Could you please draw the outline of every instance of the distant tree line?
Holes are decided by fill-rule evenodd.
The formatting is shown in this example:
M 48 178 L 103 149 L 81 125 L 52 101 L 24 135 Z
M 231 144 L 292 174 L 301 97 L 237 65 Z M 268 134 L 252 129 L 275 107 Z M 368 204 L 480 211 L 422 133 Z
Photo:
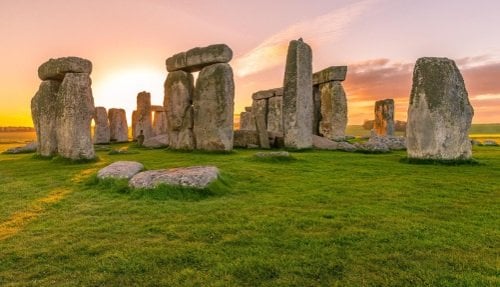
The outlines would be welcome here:
M 406 131 L 406 122 L 404 121 L 395 120 L 395 131 L 404 132 Z M 365 120 L 362 126 L 365 130 L 369 130 L 373 129 L 374 120 Z
M 35 131 L 33 127 L 15 127 L 9 126 L 7 127 L 0 127 L 0 132 L 33 132 Z

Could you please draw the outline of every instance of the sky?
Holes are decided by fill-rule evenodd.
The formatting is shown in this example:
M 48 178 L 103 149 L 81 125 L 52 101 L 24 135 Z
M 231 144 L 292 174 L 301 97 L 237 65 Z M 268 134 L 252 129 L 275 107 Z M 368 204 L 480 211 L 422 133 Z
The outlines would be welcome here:
M 396 106 L 395 119 L 406 120 L 414 64 L 419 57 L 447 57 L 456 61 L 463 75 L 475 113 L 473 123 L 500 123 L 500 38 L 498 34 L 500 1 L 496 0 L 276 0 L 235 1 L 231 0 L 185 0 L 181 1 L 161 0 L 49 0 L 0 0 L 0 126 L 32 126 L 30 102 L 40 83 L 37 74 L 38 66 L 51 58 L 77 56 L 93 61 L 92 84 L 95 105 L 110 108 L 126 108 L 129 119 L 136 104 L 136 95 L 142 91 L 151 92 L 153 105 L 163 104 L 163 84 L 167 74 L 164 60 L 176 53 L 217 43 L 225 43 L 232 48 L 234 56 L 230 63 L 233 68 L 235 84 L 235 114 L 243 111 L 245 106 L 251 106 L 251 93 L 282 86 L 288 41 L 301 38 L 313 48 L 313 70 L 317 71 L 333 65 L 348 65 L 348 72 L 344 86 L 348 98 L 349 124 L 359 124 L 374 117 L 373 108 L 375 100 L 394 98 Z

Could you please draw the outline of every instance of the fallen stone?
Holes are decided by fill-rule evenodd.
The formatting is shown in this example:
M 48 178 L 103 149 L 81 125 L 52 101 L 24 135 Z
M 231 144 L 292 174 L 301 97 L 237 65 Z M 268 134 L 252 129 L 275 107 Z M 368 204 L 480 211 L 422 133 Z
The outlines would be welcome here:
M 119 161 L 113 163 L 98 171 L 97 178 L 102 179 L 108 178 L 115 179 L 129 179 L 144 169 L 144 167 L 141 163 L 132 161 Z
M 313 135 L 313 147 L 317 149 L 324 150 L 338 150 L 352 152 L 357 150 L 357 148 L 353 145 L 347 142 L 337 142 L 333 141 L 321 136 Z
M 260 158 L 291 158 L 291 156 L 289 152 L 285 151 L 277 151 L 275 152 L 259 152 L 254 155 L 255 157 Z
M 92 71 L 92 65 L 91 61 L 82 58 L 74 57 L 65 57 L 63 58 L 51 59 L 43 64 L 38 68 L 38 74 L 40 79 L 44 81 L 47 80 L 53 80 L 62 81 L 67 73 L 81 73 L 90 74 Z
M 39 145 L 35 142 L 30 142 L 23 146 L 16 147 L 8 149 L 2 153 L 7 154 L 16 154 L 29 153 L 33 153 L 37 151 L 37 146 Z
M 199 47 L 191 49 L 186 52 L 179 53 L 167 59 L 166 62 L 167 71 L 170 72 L 181 70 L 188 72 L 197 72 L 210 65 L 221 63 L 228 63 L 232 59 L 233 53 L 231 49 L 226 44 L 216 44 L 205 47 Z
M 167 134 L 161 134 L 163 135 L 158 135 L 144 140 L 143 145 L 144 147 L 151 148 L 158 148 L 167 147 L 169 144 L 169 139 Z
M 317 85 L 329 82 L 336 81 L 344 81 L 346 77 L 347 70 L 347 66 L 332 66 L 327 68 L 313 74 L 313 85 Z
M 284 80 L 283 111 L 283 117 L 284 127 L 283 125 L 285 146 L 288 148 L 302 149 L 312 147 L 313 104 L 312 77 L 312 51 L 309 45 L 300 40 L 290 42 L 288 49 Z
M 167 119 L 167 128 L 169 139 L 169 145 L 171 149 L 190 150 L 195 149 L 195 141 L 193 129 L 193 110 L 192 105 L 194 89 L 194 81 L 192 75 L 183 71 L 175 71 L 168 74 L 164 87 L 164 103 Z
M 94 117 L 94 135 L 93 140 L 94 144 L 106 144 L 110 142 L 110 128 L 106 108 L 102 107 L 97 107 L 95 108 Z
M 499 144 L 494 140 L 484 140 L 482 143 L 483 146 L 498 146 Z
M 162 184 L 177 186 L 200 188 L 206 188 L 213 182 L 218 179 L 219 171 L 217 167 L 213 166 L 196 166 L 192 167 L 178 168 L 170 169 L 145 171 L 137 174 L 129 181 L 129 186 L 136 188 L 143 188 L 147 189 L 154 188 Z
M 193 132 L 195 136 L 197 149 L 211 151 L 232 151 L 233 143 L 234 100 L 234 87 L 233 72 L 230 64 L 215 64 L 202 69 L 197 79 L 193 100 L 193 109 L 194 123 Z
M 368 141 L 368 143 L 376 145 L 378 144 L 385 145 L 391 150 L 406 150 L 406 140 L 404 137 L 390 136 L 379 136 L 373 133 Z
M 469 160 L 472 156 L 472 151 L 468 133 L 474 112 L 469 100 L 462 76 L 454 61 L 446 58 L 419 58 L 416 63 L 413 75 L 413 84 L 408 111 L 407 136 L 407 150 L 408 158 L 440 160 Z

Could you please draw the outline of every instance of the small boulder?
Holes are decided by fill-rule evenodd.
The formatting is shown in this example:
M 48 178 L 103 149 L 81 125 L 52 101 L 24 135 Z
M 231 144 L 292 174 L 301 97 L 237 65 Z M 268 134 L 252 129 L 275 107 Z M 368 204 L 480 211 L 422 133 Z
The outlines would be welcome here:
M 192 167 L 189 167 L 159 170 L 154 170 L 142 172 L 135 175 L 129 182 L 129 186 L 136 188 L 154 188 L 162 184 L 198 188 L 206 188 L 211 183 L 218 179 L 219 171 L 217 167 L 213 166 L 196 166 Z
M 102 169 L 98 171 L 97 178 L 102 179 L 108 178 L 117 179 L 129 179 L 145 168 L 141 163 L 132 161 L 119 161 L 113 163 Z

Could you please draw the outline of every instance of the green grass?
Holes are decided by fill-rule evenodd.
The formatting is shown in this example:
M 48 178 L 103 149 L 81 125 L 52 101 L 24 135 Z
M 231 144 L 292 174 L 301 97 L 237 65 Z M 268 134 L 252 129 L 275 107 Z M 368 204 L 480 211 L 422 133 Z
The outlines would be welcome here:
M 228 155 L 131 148 L 134 153 L 110 155 L 105 151 L 98 151 L 100 161 L 76 165 L 58 161 L 34 159 L 32 155 L 0 155 L 0 225 L 35 209 L 37 215 L 26 219 L 16 233 L 2 239 L 0 230 L 0 286 L 321 286 L 494 286 L 499 284 L 500 212 L 500 147 L 474 147 L 474 157 L 481 164 L 453 166 L 433 165 L 415 165 L 399 162 L 407 155 L 403 152 L 378 155 L 327 151 L 292 152 L 294 161 L 259 161 L 252 156 L 259 150 L 238 150 Z M 124 181 L 96 181 L 95 174 L 101 168 L 117 160 L 139 160 L 149 169 L 199 165 L 215 165 L 222 171 L 222 179 L 204 191 L 164 187 L 154 190 L 130 190 Z M 68 192 L 58 200 L 40 204 L 41 210 L 32 206 L 42 198 L 51 198 L 59 189 Z

